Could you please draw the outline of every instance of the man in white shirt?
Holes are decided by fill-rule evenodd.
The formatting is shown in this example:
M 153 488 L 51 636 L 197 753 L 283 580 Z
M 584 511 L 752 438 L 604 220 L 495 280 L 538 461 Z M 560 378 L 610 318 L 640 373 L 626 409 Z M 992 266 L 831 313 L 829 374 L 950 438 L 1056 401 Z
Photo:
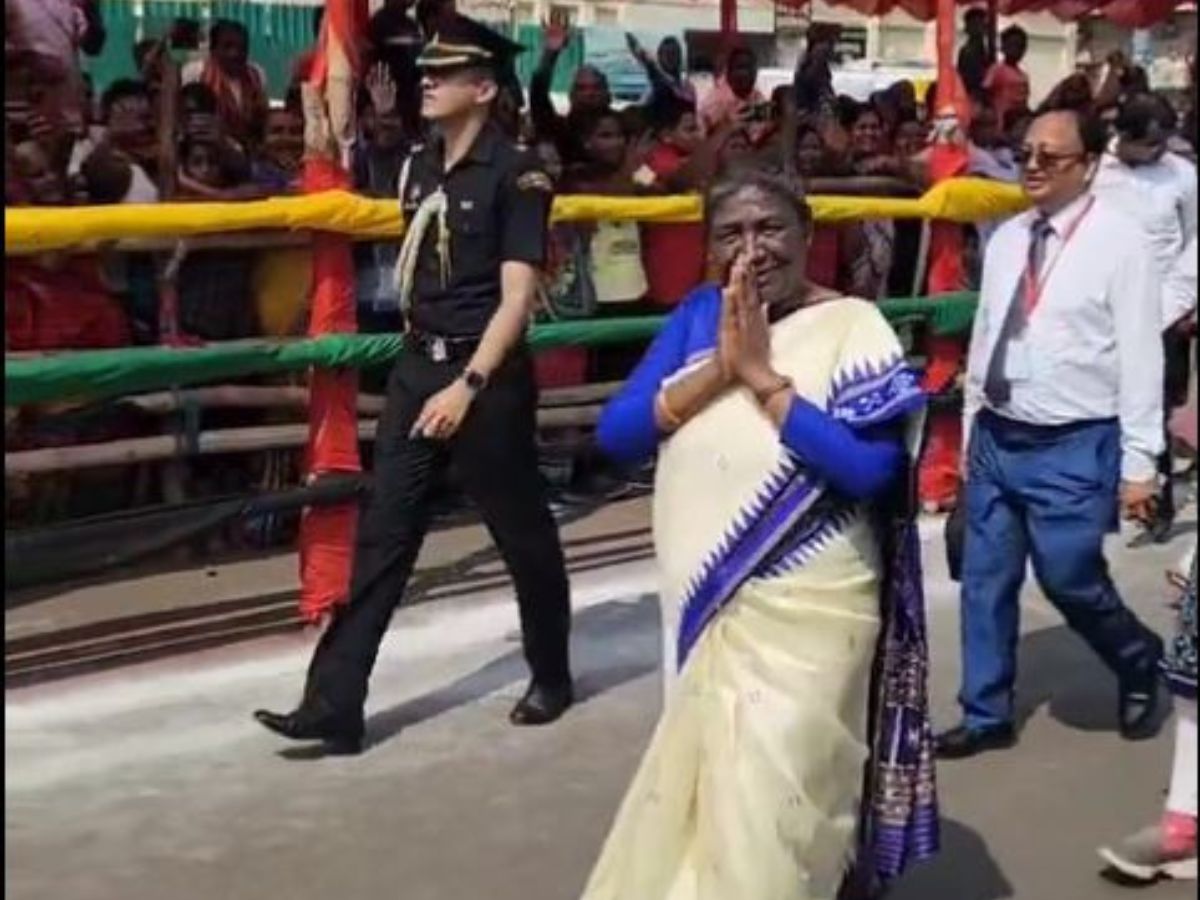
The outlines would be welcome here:
M 1015 742 L 1014 689 L 1019 628 L 1019 596 L 1029 558 L 1044 594 L 1118 677 L 1120 730 L 1129 740 L 1151 736 L 1158 727 L 1156 673 L 1163 642 L 1128 610 L 1112 582 L 1103 554 L 1104 536 L 1118 526 L 1118 501 L 1126 517 L 1147 519 L 1155 491 L 1156 459 L 1163 446 L 1162 349 L 1159 318 L 1145 313 L 1160 300 L 1161 284 L 1140 226 L 1092 195 L 1089 186 L 1104 147 L 1103 125 L 1069 110 L 1045 113 L 1034 120 L 1016 157 L 1023 168 L 1022 184 L 1036 208 L 1005 223 L 993 236 L 985 255 L 980 302 L 970 348 L 965 388 L 966 480 L 966 528 L 962 580 L 962 723 L 938 736 L 938 754 L 957 759 Z
M 1109 152 L 1103 158 L 1093 186 L 1093 193 L 1143 224 L 1160 277 L 1165 281 L 1197 232 L 1197 173 L 1194 164 L 1167 150 L 1167 140 L 1177 127 L 1177 116 L 1167 100 L 1156 94 L 1138 94 L 1124 101 L 1114 125 L 1117 133 Z M 1156 307 L 1161 310 L 1165 360 L 1164 401 L 1167 420 L 1171 409 L 1187 402 L 1191 335 L 1177 326 L 1180 317 L 1168 311 L 1165 292 Z M 1169 536 L 1176 513 L 1171 475 L 1173 459 L 1168 446 L 1158 460 L 1162 485 L 1149 534 L 1161 543 Z

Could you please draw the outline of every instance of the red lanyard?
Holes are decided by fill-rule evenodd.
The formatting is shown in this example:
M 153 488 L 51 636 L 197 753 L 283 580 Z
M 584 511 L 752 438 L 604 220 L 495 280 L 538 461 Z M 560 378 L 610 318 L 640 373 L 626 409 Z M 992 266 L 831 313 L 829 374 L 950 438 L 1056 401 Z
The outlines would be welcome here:
M 1032 260 L 1028 260 L 1022 277 L 1022 298 L 1026 317 L 1031 316 L 1040 301 L 1044 289 L 1055 266 L 1078 229 L 1093 207 L 1095 200 L 1094 196 L 1089 196 L 1087 203 L 1081 213 L 1073 219 L 1064 231 L 1057 251 L 1053 257 L 1042 266 L 1043 271 L 1039 273 L 1032 270 Z

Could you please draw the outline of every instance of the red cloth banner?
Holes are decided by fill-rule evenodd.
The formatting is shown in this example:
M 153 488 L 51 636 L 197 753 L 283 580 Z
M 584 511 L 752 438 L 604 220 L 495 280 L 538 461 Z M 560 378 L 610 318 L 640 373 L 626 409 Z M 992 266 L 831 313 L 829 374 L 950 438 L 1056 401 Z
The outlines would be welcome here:
M 333 507 L 309 508 L 302 515 L 300 533 L 301 616 L 309 623 L 319 622 L 348 597 L 358 512 L 356 502 Z M 310 374 L 309 433 L 305 477 L 310 481 L 331 473 L 360 473 L 357 412 L 357 372 L 353 370 L 313 370 Z M 308 336 L 357 332 L 354 267 L 350 241 L 346 236 L 319 232 L 313 237 L 313 288 Z M 360 39 L 366 24 L 366 0 L 331 0 L 326 6 L 326 17 L 312 72 L 312 80 L 321 85 L 328 74 L 330 54 L 340 50 L 356 72 L 361 62 Z M 301 188 L 307 193 L 351 188 L 351 177 L 336 161 L 311 154 L 305 161 Z

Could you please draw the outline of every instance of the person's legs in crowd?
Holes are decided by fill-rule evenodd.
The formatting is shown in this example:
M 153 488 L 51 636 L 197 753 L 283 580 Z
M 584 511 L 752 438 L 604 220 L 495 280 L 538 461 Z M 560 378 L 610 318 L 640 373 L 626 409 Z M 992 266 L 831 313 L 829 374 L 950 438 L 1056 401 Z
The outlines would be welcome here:
M 1127 608 L 1112 580 L 1104 554 L 1104 539 L 1117 525 L 1117 499 L 1121 450 L 1119 426 L 1114 422 L 1079 427 L 1055 438 L 1033 453 L 1019 488 L 1026 507 L 1033 568 L 1045 595 L 1118 678 L 1120 695 L 1119 713 L 1121 734 L 1130 740 L 1152 737 L 1161 725 L 1157 668 L 1162 656 L 1163 641 Z
M 387 626 L 402 597 L 428 526 L 431 496 L 449 459 L 441 443 L 412 438 L 409 433 L 427 398 L 443 387 L 452 375 L 446 367 L 437 367 L 415 353 L 403 353 L 389 379 L 388 400 L 376 437 L 372 490 L 364 505 L 358 527 L 350 595 L 346 604 L 339 607 L 317 646 L 309 668 L 303 699 L 298 709 L 286 716 L 261 709 L 254 715 L 264 726 L 291 739 L 327 741 L 335 751 L 358 752 L 364 729 L 363 712 L 369 677 Z
M 961 605 L 961 648 L 963 672 L 959 700 L 963 715 L 961 723 L 937 736 L 937 753 L 944 758 L 962 758 L 986 750 L 1010 746 L 1015 740 L 1013 698 L 1019 630 L 1019 600 L 1029 551 L 1023 509 L 1014 499 L 1012 467 L 1020 465 L 1020 457 L 1003 448 L 986 422 L 978 422 L 970 446 L 970 466 L 966 489 L 967 532 L 964 544 Z
M 512 722 L 522 725 L 546 724 L 558 718 L 573 701 L 569 656 L 570 602 L 565 560 L 539 468 L 536 441 L 536 389 L 530 357 L 521 352 L 507 360 L 493 376 L 486 390 L 480 393 L 451 450 L 455 468 L 463 480 L 465 488 L 478 507 L 515 584 L 525 656 L 532 675 L 528 693 L 512 712 Z
M 1165 543 L 1171 535 L 1177 511 L 1175 502 L 1173 436 L 1170 426 L 1172 410 L 1187 403 L 1190 384 L 1191 371 L 1192 337 L 1186 333 L 1171 329 L 1164 333 L 1164 426 L 1165 448 L 1158 461 L 1158 470 L 1162 483 L 1155 509 L 1154 519 L 1148 529 L 1149 536 L 1155 543 Z
M 1197 876 L 1197 706 L 1194 700 L 1178 702 L 1174 753 L 1169 791 L 1164 810 L 1158 823 L 1146 827 L 1126 837 L 1116 844 L 1099 848 L 1100 857 L 1119 874 L 1136 883 L 1152 882 L 1164 878 L 1195 880 Z

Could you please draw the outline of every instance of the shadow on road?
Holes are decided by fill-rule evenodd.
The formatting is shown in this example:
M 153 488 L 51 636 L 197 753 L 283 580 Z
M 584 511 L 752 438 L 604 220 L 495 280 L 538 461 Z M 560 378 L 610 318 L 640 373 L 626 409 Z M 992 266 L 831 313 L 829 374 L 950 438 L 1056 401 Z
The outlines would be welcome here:
M 887 900 L 991 900 L 1003 900 L 1014 896 L 1014 888 L 992 856 L 981 835 L 962 824 L 950 819 L 943 819 L 941 826 L 942 845 L 939 854 L 928 862 L 917 866 L 886 895 Z
M 659 664 L 659 649 L 657 633 L 657 600 L 653 594 L 625 601 L 609 601 L 586 609 L 576 615 L 571 625 L 577 702 L 586 702 L 620 685 L 656 670 Z M 482 699 L 515 682 L 524 682 L 529 676 L 522 652 L 515 650 L 495 659 L 473 672 L 443 687 L 372 716 L 367 723 L 368 743 L 373 747 L 396 736 L 405 729 Z
M 1051 717 L 1070 728 L 1090 732 L 1114 732 L 1118 730 L 1116 679 L 1078 635 L 1064 624 L 1027 634 L 1022 640 L 1018 652 L 1019 671 L 1015 712 L 1020 730 L 1043 705 L 1048 705 Z

